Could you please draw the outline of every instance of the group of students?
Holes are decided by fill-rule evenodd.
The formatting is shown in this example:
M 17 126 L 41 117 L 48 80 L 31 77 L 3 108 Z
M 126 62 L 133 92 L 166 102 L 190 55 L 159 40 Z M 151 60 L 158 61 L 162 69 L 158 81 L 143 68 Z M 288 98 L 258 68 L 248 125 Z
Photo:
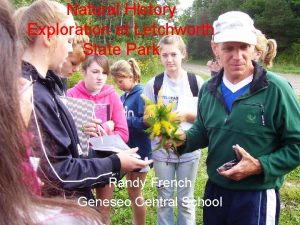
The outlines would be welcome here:
M 144 131 L 147 126 L 144 122 L 144 103 L 140 95 L 143 93 L 155 103 L 157 99 L 158 91 L 162 89 L 162 98 L 165 105 L 183 96 L 190 97 L 197 96 L 204 82 L 200 77 L 186 72 L 182 67 L 182 60 L 187 57 L 186 46 L 181 37 L 176 35 L 163 36 L 159 43 L 161 61 L 164 67 L 164 72 L 148 81 L 144 89 L 140 83 L 141 72 L 136 59 L 119 60 L 110 67 L 106 56 L 93 55 L 86 57 L 83 52 L 83 45 L 90 40 L 86 35 L 65 35 L 49 36 L 45 35 L 31 36 L 27 33 L 27 26 L 30 21 L 38 21 L 41 27 L 58 23 L 62 25 L 72 26 L 76 24 L 72 15 L 68 14 L 66 7 L 54 1 L 46 0 L 39 0 L 16 11 L 13 18 L 8 2 L 1 2 L 0 10 L 1 46 L 2 52 L 0 56 L 3 63 L 1 67 L 0 97 L 1 105 L 1 144 L 5 152 L 1 151 L 1 164 L 8 174 L 1 173 L 1 188 L 5 194 L 0 201 L 4 209 L 1 214 L 3 221 L 10 224 L 110 224 L 110 206 L 99 206 L 100 214 L 89 208 L 78 208 L 74 202 L 67 200 L 84 196 L 88 199 L 93 199 L 92 188 L 96 188 L 96 198 L 109 200 L 113 198 L 114 186 L 109 183 L 109 178 L 118 176 L 120 171 L 126 172 L 126 179 L 140 183 L 144 182 L 152 162 L 158 180 L 171 182 L 175 179 L 179 182 L 185 180 L 189 181 L 188 185 L 178 186 L 157 186 L 158 199 L 173 200 L 175 189 L 177 193 L 178 213 L 176 223 L 172 204 L 157 205 L 157 225 L 170 224 L 196 224 L 194 198 L 194 188 L 201 153 L 199 149 L 203 145 L 196 145 L 179 155 L 166 148 L 161 149 L 151 154 L 151 150 L 156 148 L 158 140 L 150 140 L 148 135 Z M 95 118 L 82 127 L 83 133 L 95 137 L 106 134 L 117 134 L 133 149 L 101 158 L 91 150 L 88 156 L 83 156 L 74 120 L 60 97 L 65 96 L 90 100 L 97 104 L 108 104 L 110 107 L 109 118 Z M 141 186 L 128 186 L 128 193 L 132 204 L 133 214 L 132 223 L 138 225 L 146 224 L 146 208 L 143 203 Z M 253 60 L 261 60 L 268 66 L 276 54 L 276 42 L 272 40 L 266 45 L 259 45 L 267 40 L 262 34 L 257 32 L 256 52 L 252 56 Z M 66 87 L 66 79 L 79 69 L 81 65 L 83 80 L 69 90 Z M 177 111 L 177 103 L 172 110 L 177 112 L 178 122 L 187 121 L 193 123 L 197 119 L 197 115 L 188 111 Z M 111 85 L 106 84 L 110 73 L 118 88 L 125 93 L 120 97 Z M 41 159 L 36 173 L 30 165 L 31 157 Z M 103 127 L 104 133 L 99 134 L 98 126 Z M 216 76 L 222 76 L 223 70 L 221 70 Z M 140 159 L 134 156 L 136 152 L 140 155 Z M 197 125 L 201 119 L 198 115 Z M 261 42 L 258 35 L 262 36 Z

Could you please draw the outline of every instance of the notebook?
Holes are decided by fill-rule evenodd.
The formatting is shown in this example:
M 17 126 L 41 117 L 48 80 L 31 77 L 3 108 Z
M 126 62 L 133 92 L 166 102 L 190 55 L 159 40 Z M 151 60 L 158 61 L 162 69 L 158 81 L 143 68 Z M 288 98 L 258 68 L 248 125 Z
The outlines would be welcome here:
M 86 135 L 82 130 L 83 125 L 92 121 L 94 113 L 94 102 L 90 101 L 90 100 L 67 97 L 63 97 L 62 95 L 61 99 L 64 103 L 68 109 L 72 116 L 75 122 L 76 127 L 81 147 L 83 154 L 86 155 L 88 154 L 89 144 L 89 135 Z
M 118 134 L 114 134 L 116 135 L 112 135 L 102 136 L 102 141 L 101 138 L 99 137 L 93 137 L 89 140 L 91 148 L 94 150 L 100 151 L 104 151 L 116 153 L 126 150 L 130 149 L 130 148 L 122 139 Z

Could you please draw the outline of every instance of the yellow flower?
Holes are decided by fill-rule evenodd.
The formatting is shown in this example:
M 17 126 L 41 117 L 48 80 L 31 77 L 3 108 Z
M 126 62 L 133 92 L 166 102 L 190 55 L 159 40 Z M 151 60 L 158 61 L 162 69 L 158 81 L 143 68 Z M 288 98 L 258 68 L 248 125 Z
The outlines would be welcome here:
M 155 117 L 156 113 L 155 114 L 156 110 L 156 105 L 152 104 L 147 106 L 146 106 L 144 114 L 146 117 Z
M 167 104 L 166 111 L 167 112 L 169 112 L 167 113 L 171 112 L 172 109 L 176 103 L 176 101 L 173 101 L 173 102 L 168 105 Z
M 149 105 L 153 104 L 153 102 L 143 94 L 140 95 L 143 100 L 144 100 L 145 104 L 145 105 Z
M 167 114 L 167 120 L 171 122 L 175 121 L 177 118 L 177 113 L 175 112 L 171 112 Z
M 160 141 L 158 146 L 151 151 L 153 152 L 163 147 L 167 140 L 172 139 L 173 147 L 176 151 L 176 143 L 178 140 L 177 135 L 176 137 L 175 132 L 178 128 L 177 113 L 171 112 L 173 108 L 177 101 L 174 101 L 168 105 L 164 105 L 163 102 L 162 91 L 159 91 L 157 100 L 157 104 L 154 103 L 142 94 L 141 96 L 145 102 L 146 107 L 145 108 L 144 117 L 148 127 L 146 130 L 147 133 L 150 133 L 150 140 L 156 137 L 160 137 Z
M 159 106 L 163 106 L 163 101 L 162 96 L 163 94 L 161 89 L 158 93 L 157 100 L 157 105 Z
M 171 123 L 167 121 L 161 121 L 162 126 L 164 127 L 168 135 L 171 137 L 172 133 L 176 130 L 175 129 Z
M 161 123 L 157 122 L 155 122 L 153 126 L 153 132 L 151 132 L 155 135 L 153 136 L 159 136 L 161 133 Z

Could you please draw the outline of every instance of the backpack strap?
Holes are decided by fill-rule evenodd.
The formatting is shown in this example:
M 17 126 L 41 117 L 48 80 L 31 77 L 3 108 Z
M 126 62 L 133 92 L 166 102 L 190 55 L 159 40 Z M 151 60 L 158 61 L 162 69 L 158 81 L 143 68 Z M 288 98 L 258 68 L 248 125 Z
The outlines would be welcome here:
M 164 73 L 162 73 L 156 76 L 155 77 L 154 84 L 153 86 L 154 90 L 155 102 L 157 102 L 157 99 L 158 93 L 161 88 L 163 81 Z
M 188 72 L 187 75 L 188 75 L 188 79 L 191 91 L 194 97 L 197 97 L 199 92 L 199 89 L 197 81 L 195 74 L 191 73 Z

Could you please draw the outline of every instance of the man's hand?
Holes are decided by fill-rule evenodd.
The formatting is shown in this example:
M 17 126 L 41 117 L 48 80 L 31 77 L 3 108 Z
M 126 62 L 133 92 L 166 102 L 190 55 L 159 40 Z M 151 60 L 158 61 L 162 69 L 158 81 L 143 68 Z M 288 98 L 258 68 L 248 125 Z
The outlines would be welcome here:
M 178 147 L 182 145 L 183 145 L 186 140 L 186 134 L 182 129 L 178 129 L 175 133 L 175 134 L 178 138 L 179 139 L 176 143 L 176 147 Z M 172 141 L 171 140 L 167 140 L 166 144 L 164 146 L 165 149 L 170 149 L 173 145 Z
M 121 152 L 116 155 L 119 157 L 121 164 L 121 170 L 125 172 L 129 172 L 134 170 L 143 168 L 148 165 L 152 163 L 153 161 L 146 158 L 143 160 L 137 158 L 138 155 L 136 153 L 138 150 L 138 148 L 132 148 L 132 149 Z
M 262 173 L 262 169 L 259 160 L 258 160 L 253 157 L 244 149 L 237 144 L 235 149 L 236 153 L 240 158 L 241 156 L 241 161 L 230 169 L 228 170 L 219 172 L 219 174 L 230 179 L 237 181 L 241 180 L 247 177 L 253 175 L 260 174 Z

